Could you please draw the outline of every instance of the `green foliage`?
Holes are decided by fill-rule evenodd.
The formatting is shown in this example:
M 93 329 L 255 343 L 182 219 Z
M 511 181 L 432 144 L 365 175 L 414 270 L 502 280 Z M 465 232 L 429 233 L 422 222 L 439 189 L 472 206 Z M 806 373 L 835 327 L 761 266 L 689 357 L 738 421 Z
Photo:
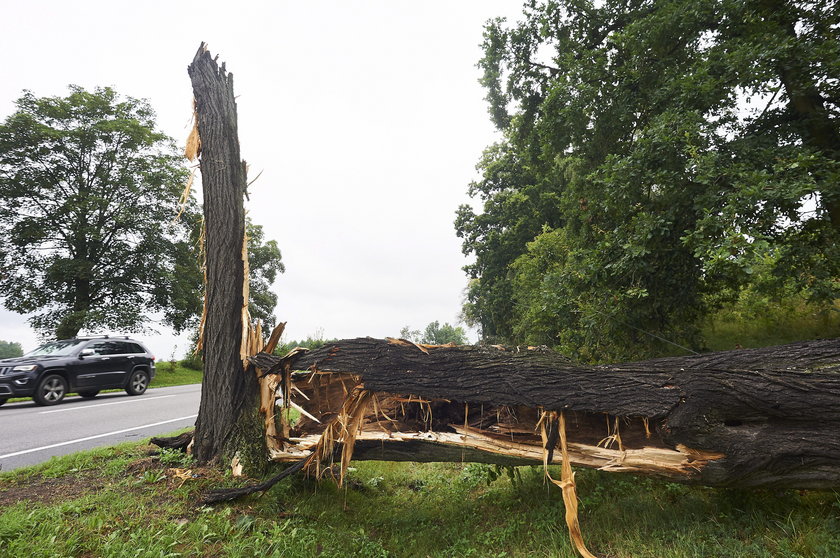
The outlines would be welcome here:
M 180 450 L 168 448 L 161 448 L 157 455 L 158 462 L 167 467 L 186 468 L 194 465 L 194 460 L 192 456 Z
M 439 345 L 451 343 L 458 345 L 462 345 L 468 342 L 465 331 L 462 327 L 457 327 L 453 326 L 448 323 L 441 324 L 436 319 L 434 322 L 430 322 L 422 332 L 419 330 L 411 330 L 409 326 L 405 326 L 400 331 L 400 338 L 410 340 L 416 343 Z
M 119 95 L 110 88 L 85 89 L 71 85 L 69 96 L 37 98 L 28 90 L 17 102 L 17 110 L 0 127 L 0 234 L 6 239 L 0 248 L 0 260 L 5 271 L 0 278 L 0 292 L 8 309 L 22 313 L 33 313 L 29 323 L 46 335 L 73 337 L 81 328 L 143 331 L 147 312 L 163 311 L 167 321 L 177 329 L 184 328 L 195 308 L 184 308 L 183 292 L 193 290 L 196 277 L 179 269 L 191 249 L 190 230 L 196 219 L 197 205 L 192 198 L 188 201 L 183 219 L 173 222 L 187 174 L 172 140 L 155 129 L 154 114 L 147 102 Z
M 463 315 L 489 340 L 548 344 L 587 360 L 622 359 L 674 351 L 667 339 L 697 350 L 703 346 L 700 328 L 703 318 L 757 282 L 756 269 L 763 266 L 762 288 L 769 293 L 795 293 L 818 305 L 831 305 L 840 293 L 840 237 L 840 89 L 840 48 L 833 31 L 840 20 L 837 3 L 658 0 L 651 2 L 527 2 L 522 20 L 511 26 L 498 19 L 487 24 L 481 66 L 492 118 L 504 139 L 488 148 L 479 163 L 481 178 L 468 191 L 481 206 L 480 212 L 467 205 L 460 207 L 455 224 L 465 254 L 476 257 L 465 269 L 470 278 Z
M 323 335 L 323 331 L 319 328 L 314 335 L 307 336 L 306 340 L 295 341 L 297 340 L 279 343 L 274 352 L 275 355 L 283 356 L 296 347 L 300 347 L 308 349 L 316 349 L 333 342 L 338 341 L 338 339 L 324 339 Z
M 21 344 L 16 342 L 12 342 L 4 341 L 0 340 L 0 358 L 11 358 L 15 357 L 22 356 L 23 352 Z
M 252 318 L 262 322 L 264 331 L 269 332 L 275 327 L 276 319 L 273 313 L 277 302 L 277 295 L 269 290 L 275 280 L 278 273 L 284 273 L 285 271 L 280 250 L 275 240 L 264 241 L 263 226 L 254 224 L 248 219 L 246 225 L 246 233 L 248 238 L 249 280 L 249 312 Z
M 184 359 L 181 360 L 179 364 L 183 367 L 193 370 L 203 370 L 203 362 L 200 356 L 193 351 L 187 353 Z
M 840 337 L 840 309 L 837 305 L 829 307 L 810 304 L 800 296 L 792 296 L 781 298 L 766 295 L 753 287 L 744 290 L 736 301 L 710 315 L 703 323 L 703 331 L 706 347 L 712 350 L 728 350 L 740 347 L 751 348 L 779 345 L 809 339 Z

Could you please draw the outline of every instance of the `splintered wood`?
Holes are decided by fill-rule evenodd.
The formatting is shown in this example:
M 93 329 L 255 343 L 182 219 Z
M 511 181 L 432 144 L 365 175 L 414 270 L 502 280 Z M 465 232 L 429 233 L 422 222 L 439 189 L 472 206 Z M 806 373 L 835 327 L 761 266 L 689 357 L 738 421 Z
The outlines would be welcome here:
M 549 477 L 563 492 L 567 525 L 573 544 L 583 557 L 593 556 L 585 547 L 578 524 L 573 465 L 617 473 L 630 472 L 676 481 L 714 486 L 757 487 L 835 488 L 840 486 L 840 373 L 840 340 L 806 342 L 785 346 L 599 366 L 578 365 L 542 347 L 462 346 L 421 345 L 406 340 L 361 338 L 330 343 L 314 351 L 299 349 L 281 358 L 263 352 L 248 360 L 257 368 L 261 384 L 261 405 L 266 421 L 266 442 L 271 459 L 317 475 L 329 472 L 341 482 L 350 459 L 428 462 L 446 461 L 525 465 L 563 465 L 559 481 Z
M 405 340 L 360 338 L 333 342 L 313 351 L 299 350 L 282 358 L 263 353 L 249 359 L 265 378 L 263 407 L 267 417 L 276 416 L 275 431 L 267 424 L 267 443 L 273 460 L 290 461 L 309 455 L 355 389 L 369 391 L 370 400 L 352 435 L 354 458 L 409 461 L 468 461 L 515 465 L 540 464 L 545 457 L 550 465 L 564 462 L 553 449 L 559 441 L 553 426 L 548 449 L 538 429 L 542 411 L 565 412 L 569 463 L 619 473 L 628 472 L 711 486 L 747 487 L 840 488 L 840 368 L 840 339 L 811 341 L 782 346 L 598 366 L 580 365 L 542 347 L 456 346 L 418 345 Z M 350 441 L 351 434 L 345 427 L 333 440 L 335 446 Z

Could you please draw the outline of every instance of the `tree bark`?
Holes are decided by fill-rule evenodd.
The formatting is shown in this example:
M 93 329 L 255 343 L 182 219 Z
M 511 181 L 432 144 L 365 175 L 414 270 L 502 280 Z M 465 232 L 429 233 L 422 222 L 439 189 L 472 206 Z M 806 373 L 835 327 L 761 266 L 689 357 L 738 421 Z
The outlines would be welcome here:
M 826 105 L 826 100 L 818 89 L 815 79 L 805 62 L 793 52 L 777 60 L 776 70 L 788 100 L 788 107 L 791 114 L 801 123 L 804 142 L 834 161 L 840 160 L 840 129 L 832 117 Z M 761 4 L 765 20 L 777 26 L 776 32 L 789 41 L 794 44 L 799 40 L 796 29 L 798 18 L 793 8 L 783 0 L 762 0 Z M 822 201 L 834 229 L 840 230 L 840 199 L 832 188 L 825 188 L 820 192 Z M 831 182 L 831 177 L 820 177 L 826 181 Z
M 206 279 L 206 317 L 204 325 L 204 377 L 193 451 L 198 462 L 205 463 L 234 454 L 243 440 L 242 431 L 248 429 L 256 414 L 258 387 L 255 375 L 244 372 L 240 352 L 243 328 L 242 317 L 244 272 L 243 259 L 243 242 L 245 225 L 243 199 L 246 186 L 245 162 L 241 160 L 237 129 L 237 118 L 232 74 L 227 72 L 224 63 L 220 68 L 203 43 L 188 68 L 194 93 L 198 131 L 201 143 L 200 161 L 205 227 Z
M 276 460 L 289 461 L 305 456 L 354 390 L 370 391 L 374 396 L 356 441 L 354 458 L 425 461 L 480 461 L 510 464 L 539 463 L 545 457 L 557 463 L 553 442 L 546 443 L 538 434 L 544 411 L 562 411 L 567 415 L 570 461 L 584 466 L 653 475 L 682 482 L 735 487 L 834 488 L 840 486 L 840 350 L 840 340 L 813 341 L 763 349 L 732 351 L 603 366 L 580 366 L 546 349 L 528 348 L 422 346 L 403 341 L 365 338 L 341 341 L 283 361 L 262 353 L 252 360 L 263 370 L 278 371 L 289 365 L 295 370 L 292 402 L 306 412 L 294 426 L 283 450 L 272 453 Z

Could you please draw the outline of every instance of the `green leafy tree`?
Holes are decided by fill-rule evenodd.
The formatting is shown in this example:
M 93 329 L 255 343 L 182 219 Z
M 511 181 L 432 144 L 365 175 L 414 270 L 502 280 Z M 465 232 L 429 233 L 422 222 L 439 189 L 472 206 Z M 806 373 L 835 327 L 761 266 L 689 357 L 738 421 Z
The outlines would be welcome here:
M 62 338 L 75 336 L 81 329 L 143 330 L 149 312 L 164 311 L 165 319 L 177 329 L 185 328 L 196 308 L 184 308 L 195 301 L 184 294 L 194 291 L 196 274 L 180 274 L 178 265 L 191 267 L 190 229 L 194 228 L 196 203 L 188 200 L 184 219 L 173 221 L 187 174 L 172 140 L 155 129 L 154 113 L 146 101 L 121 96 L 109 88 L 85 89 L 71 85 L 68 97 L 38 97 L 27 91 L 17 102 L 17 110 L 0 125 L 0 233 L 4 239 L 0 249 L 3 272 L 0 276 L 0 294 L 7 309 L 22 313 L 33 313 L 29 323 L 44 334 Z
M 437 320 L 428 324 L 421 334 L 421 330 L 411 330 L 409 326 L 402 327 L 399 337 L 419 343 L 437 345 L 442 345 L 452 343 L 459 345 L 467 344 L 467 339 L 466 334 L 462 327 L 456 327 L 444 322 L 443 326 Z
M 9 342 L 0 340 L 0 358 L 10 358 L 22 356 L 23 352 L 21 344 L 16 342 Z
M 585 359 L 626 358 L 675 350 L 671 341 L 696 349 L 702 346 L 698 323 L 710 310 L 734 298 L 746 285 L 804 294 L 812 303 L 828 304 L 840 295 L 840 125 L 840 43 L 835 35 L 840 16 L 838 3 L 724 0 L 566 1 L 527 2 L 522 20 L 512 27 L 497 19 L 486 26 L 482 67 L 491 117 L 505 139 L 488 149 L 479 164 L 483 177 L 470 186 L 470 192 L 483 206 L 480 212 L 463 205 L 455 222 L 466 254 L 474 255 L 464 316 L 481 327 L 484 338 L 556 345 Z M 755 274 L 757 263 L 767 267 L 768 273 Z
M 321 328 L 317 328 L 316 332 L 312 335 L 308 335 L 306 339 L 298 341 L 296 340 L 279 343 L 275 350 L 274 355 L 283 356 L 293 349 L 299 347 L 307 349 L 316 349 L 333 342 L 338 341 L 338 339 L 324 339 L 324 333 Z
M 249 219 L 246 224 L 246 233 L 248 237 L 248 251 L 250 278 L 249 283 L 250 298 L 249 303 L 249 312 L 252 318 L 262 321 L 265 332 L 270 332 L 276 324 L 276 319 L 274 312 L 278 298 L 270 289 L 278 273 L 284 273 L 285 269 L 280 250 L 275 240 L 265 240 L 262 226 L 253 224 Z

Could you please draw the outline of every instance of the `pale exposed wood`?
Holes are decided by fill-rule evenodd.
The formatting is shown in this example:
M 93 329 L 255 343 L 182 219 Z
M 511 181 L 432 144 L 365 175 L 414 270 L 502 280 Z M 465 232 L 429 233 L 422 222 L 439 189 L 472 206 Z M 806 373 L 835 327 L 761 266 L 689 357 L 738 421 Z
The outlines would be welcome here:
M 293 400 L 323 424 L 304 417 L 289 430 L 291 439 L 320 433 L 338 413 L 350 389 L 370 390 L 373 403 L 356 444 L 356 459 L 472 460 L 497 463 L 540 462 L 544 446 L 537 428 L 541 410 L 565 411 L 571 463 L 616 472 L 631 472 L 714 486 L 826 488 L 840 486 L 840 377 L 840 340 L 817 341 L 757 350 L 743 350 L 596 367 L 577 365 L 543 348 L 472 347 L 421 347 L 403 340 L 363 339 L 341 341 L 295 357 L 293 367 L 309 369 L 294 376 Z M 459 452 L 449 436 L 469 433 L 473 442 L 460 441 Z M 277 363 L 260 354 L 255 360 L 269 370 Z M 382 452 L 368 445 L 383 437 Z M 288 451 L 299 456 L 300 447 Z
M 513 460 L 500 459 L 499 462 L 523 465 L 541 465 L 545 452 L 541 446 L 508 441 L 496 436 L 490 436 L 475 429 L 452 425 L 455 432 L 385 432 L 368 426 L 354 438 L 357 445 L 372 442 L 371 448 L 380 447 L 381 451 L 373 449 L 354 454 L 356 458 L 379 460 L 405 460 L 399 446 L 410 442 L 415 445 L 427 445 L 429 450 L 416 453 L 417 461 L 437 461 L 436 455 L 445 457 L 440 461 L 450 461 L 445 456 L 458 454 L 436 453 L 442 445 L 472 450 L 463 461 L 474 461 L 494 462 L 493 455 Z M 697 451 L 682 446 L 676 450 L 654 447 L 647 447 L 622 451 L 591 445 L 568 443 L 570 464 L 614 472 L 626 472 L 655 475 L 668 478 L 686 475 L 724 455 Z M 289 462 L 308 456 L 320 439 L 320 434 L 312 434 L 302 437 L 291 437 L 293 444 L 284 450 L 271 450 L 272 459 L 279 462 Z M 556 453 L 550 464 L 562 465 L 562 456 Z M 477 460 L 475 452 L 488 453 L 489 459 Z
M 272 332 L 266 345 L 263 351 L 271 355 L 273 353 L 284 331 L 287 322 L 282 322 L 276 326 Z
M 266 445 L 269 453 L 283 450 L 283 445 L 278 437 L 276 425 L 276 394 L 279 383 L 279 376 L 274 374 L 265 374 L 264 370 L 256 368 L 260 389 L 260 412 L 264 420 Z M 268 354 L 272 353 L 283 333 L 286 323 L 282 322 L 275 327 L 264 349 Z

